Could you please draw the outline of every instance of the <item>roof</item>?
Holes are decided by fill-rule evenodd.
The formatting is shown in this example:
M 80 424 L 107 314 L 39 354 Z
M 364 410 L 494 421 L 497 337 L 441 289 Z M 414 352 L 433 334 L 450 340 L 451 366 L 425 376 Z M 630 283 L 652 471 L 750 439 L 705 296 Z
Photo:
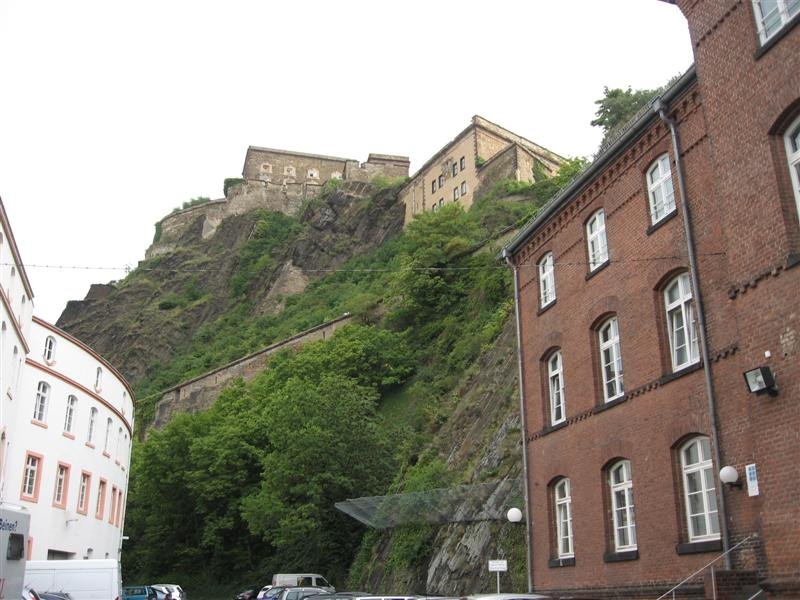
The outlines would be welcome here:
M 667 105 L 696 82 L 696 71 L 693 64 L 673 85 L 649 102 L 646 109 L 639 112 L 625 127 L 619 137 L 597 156 L 591 164 L 540 210 L 502 250 L 501 257 L 512 256 L 522 247 L 529 237 L 555 213 L 592 182 L 594 178 L 637 139 L 641 136 L 652 123 L 659 118 L 655 107 L 662 103 Z
M 272 153 L 311 158 L 343 162 L 349 161 L 358 162 L 353 159 L 317 154 L 291 151 L 287 150 L 253 146 L 249 146 L 246 155 L 249 155 L 251 151 Z
M 8 239 L 9 244 L 22 281 L 28 297 L 32 299 L 34 295 L 18 249 L 8 217 L 1 198 L 0 199 L 0 221 Z

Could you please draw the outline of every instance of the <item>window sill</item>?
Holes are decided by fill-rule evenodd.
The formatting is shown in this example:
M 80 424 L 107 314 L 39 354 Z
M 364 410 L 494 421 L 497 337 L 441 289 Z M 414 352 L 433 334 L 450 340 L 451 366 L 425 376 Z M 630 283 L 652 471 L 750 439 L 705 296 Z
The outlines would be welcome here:
M 83 510 L 81 509 L 77 509 L 76 512 L 78 514 L 85 516 L 88 514 L 88 509 Z
M 607 258 L 605 262 L 596 267 L 585 276 L 585 280 L 587 281 L 610 265 L 610 260 Z
M 91 449 L 95 449 L 95 445 L 93 443 L 89 442 L 85 442 L 85 445 Z
M 567 567 L 575 566 L 576 562 L 574 556 L 569 558 L 563 558 L 553 559 L 549 560 L 548 565 L 550 568 L 554 568 Z
M 659 385 L 664 385 L 674 380 L 699 370 L 703 368 L 703 364 L 702 361 L 698 361 L 698 362 L 683 368 L 677 371 L 663 375 L 659 381 Z
M 557 301 L 557 298 L 551 301 L 547 304 L 541 307 L 537 312 L 537 316 L 541 315 L 555 305 Z
M 63 433 L 62 431 L 62 436 L 64 436 L 66 438 L 73 440 L 75 440 L 75 435 L 69 432 L 64 431 Z
M 800 13 L 794 16 L 794 17 L 784 24 L 784 26 L 775 34 L 761 45 L 754 54 L 754 59 L 757 61 L 793 29 L 800 21 Z
M 567 426 L 566 420 L 557 424 L 548 426 L 542 429 L 540 433 L 540 437 L 541 436 L 547 435 L 553 432 L 563 428 Z
M 106 451 L 103 451 L 102 454 L 104 457 L 109 458 L 110 458 L 110 454 Z
M 44 422 L 40 421 L 36 419 L 31 419 L 32 424 L 42 428 L 47 429 L 48 425 Z
M 596 414 L 604 411 L 619 405 L 627 401 L 627 396 L 623 395 L 619 397 L 605 403 L 601 405 L 595 406 L 593 411 L 595 415 Z
M 676 547 L 676 553 L 680 555 L 693 554 L 711 552 L 717 552 L 722 550 L 722 541 L 718 539 L 716 540 L 712 540 L 699 542 L 685 543 L 679 543 Z
M 608 563 L 628 561 L 634 560 L 638 560 L 639 556 L 638 549 L 634 550 L 615 552 L 608 552 L 604 554 L 604 562 Z
M 670 213 L 670 214 L 665 216 L 660 220 L 654 224 L 649 226 L 646 231 L 646 235 L 650 236 L 652 234 L 663 226 L 677 216 L 677 208 Z
M 32 496 L 20 495 L 20 500 L 32 503 L 38 503 L 38 496 Z

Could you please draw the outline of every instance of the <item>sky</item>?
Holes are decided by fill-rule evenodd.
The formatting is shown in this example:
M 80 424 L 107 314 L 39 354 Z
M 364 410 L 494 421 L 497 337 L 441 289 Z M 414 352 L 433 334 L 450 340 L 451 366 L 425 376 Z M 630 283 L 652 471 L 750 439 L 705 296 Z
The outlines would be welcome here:
M 693 61 L 686 23 L 677 6 L 657 0 L 440 0 L 389 2 L 378 0 L 111 0 L 0 0 L 0 193 L 34 292 L 34 314 L 55 323 L 68 300 L 83 299 L 91 284 L 121 279 L 143 259 L 158 220 L 193 197 L 221 198 L 224 178 L 241 176 L 247 146 L 255 145 L 366 160 L 370 152 L 410 156 L 412 173 L 468 124 L 477 113 L 563 156 L 592 156 L 603 134 L 590 124 L 605 87 L 656 88 L 687 69 Z

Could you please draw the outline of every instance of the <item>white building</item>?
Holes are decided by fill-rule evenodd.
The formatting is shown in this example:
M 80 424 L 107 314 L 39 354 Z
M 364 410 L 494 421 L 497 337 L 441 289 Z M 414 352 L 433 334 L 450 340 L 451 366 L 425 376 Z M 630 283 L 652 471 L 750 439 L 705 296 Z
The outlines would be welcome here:
M 133 393 L 124 378 L 106 361 L 83 343 L 45 321 L 32 316 L 32 294 L 1 200 L 0 217 L 2 228 L 0 243 L 1 333 L 0 376 L 3 393 L 0 411 L 0 500 L 24 506 L 32 514 L 27 554 L 31 560 L 55 559 L 118 558 L 122 533 L 133 423 Z

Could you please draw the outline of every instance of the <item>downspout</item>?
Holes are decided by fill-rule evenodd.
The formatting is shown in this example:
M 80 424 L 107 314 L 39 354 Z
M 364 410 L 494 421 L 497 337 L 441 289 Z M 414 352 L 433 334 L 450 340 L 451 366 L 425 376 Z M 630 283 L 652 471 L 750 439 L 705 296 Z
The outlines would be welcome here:
M 503 248 L 502 255 L 513 272 L 517 355 L 518 359 L 518 379 L 520 410 L 522 447 L 523 471 L 523 488 L 524 510 L 526 529 L 526 565 L 527 587 L 528 594 L 533 591 L 532 576 L 532 550 L 531 546 L 532 534 L 532 524 L 529 506 L 528 489 L 529 484 L 527 452 L 527 431 L 526 427 L 523 376 L 523 365 L 521 339 L 521 327 L 519 293 L 519 275 L 517 266 L 512 262 L 507 250 Z
M 697 316 L 700 346 L 711 427 L 714 460 L 717 470 L 722 466 L 718 429 L 716 401 L 709 356 L 704 308 L 699 283 L 699 276 L 696 259 L 690 209 L 687 199 L 685 181 L 680 149 L 680 140 L 675 121 L 667 115 L 667 107 L 660 98 L 654 102 L 653 109 L 670 129 L 678 181 L 681 206 L 684 216 L 684 225 L 692 289 Z M 730 536 L 728 528 L 726 504 L 724 490 L 719 490 L 723 493 L 717 494 L 725 569 L 731 570 L 731 559 L 728 553 L 730 546 Z

